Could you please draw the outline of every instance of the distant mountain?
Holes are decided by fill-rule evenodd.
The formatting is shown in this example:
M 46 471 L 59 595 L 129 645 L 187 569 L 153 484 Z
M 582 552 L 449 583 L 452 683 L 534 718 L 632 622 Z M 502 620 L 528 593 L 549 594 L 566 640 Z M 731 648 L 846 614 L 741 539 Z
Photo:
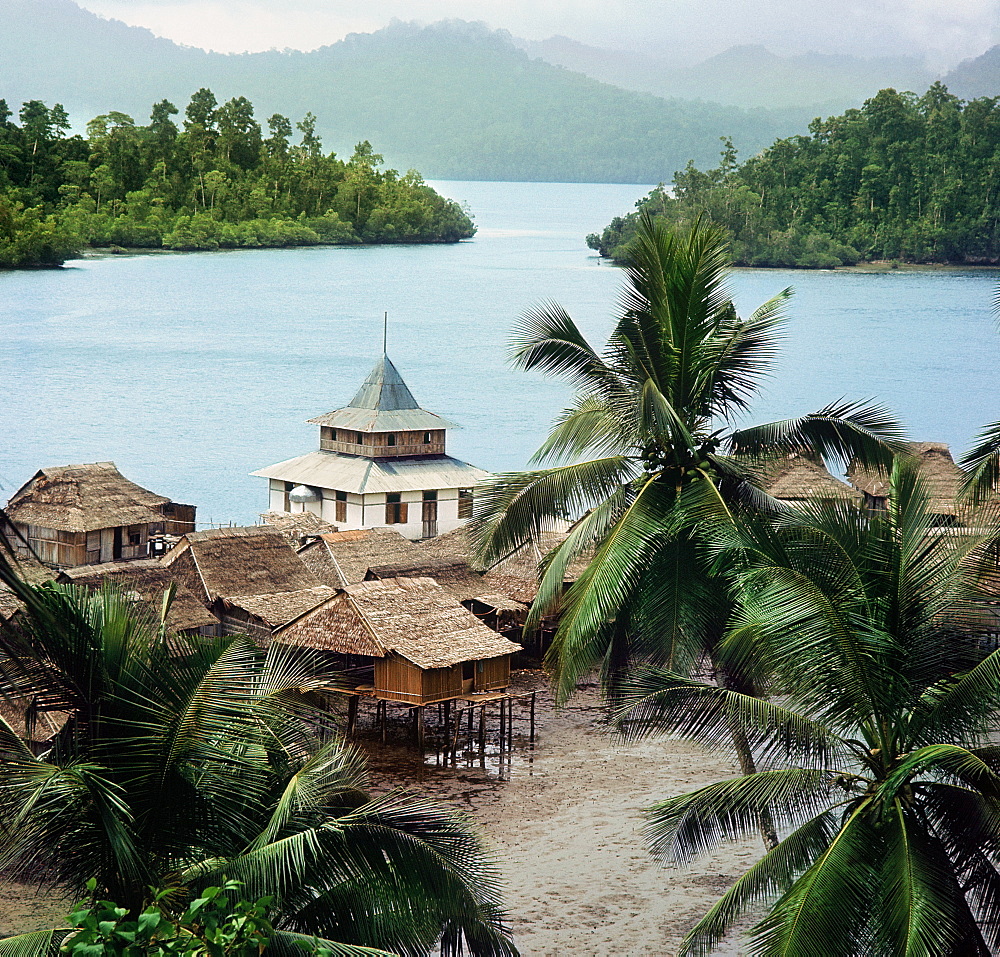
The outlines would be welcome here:
M 970 99 L 978 97 L 992 97 L 1000 95 L 1000 46 L 994 46 L 978 57 L 964 61 L 941 80 L 952 93 L 964 99 Z
M 192 92 L 207 85 L 220 100 L 242 95 L 254 102 L 261 123 L 275 111 L 299 120 L 308 110 L 316 114 L 325 148 L 348 154 L 358 140 L 369 139 L 396 169 L 418 168 L 427 177 L 509 180 L 600 181 L 650 183 L 667 180 L 690 160 L 701 166 L 715 164 L 722 136 L 731 136 L 744 157 L 804 127 L 810 116 L 802 111 L 770 112 L 677 101 L 621 89 L 528 56 L 506 33 L 455 20 L 422 28 L 397 22 L 374 34 L 356 35 L 309 53 L 289 52 L 225 55 L 179 46 L 143 30 L 100 18 L 68 0 L 0 0 L 0 93 L 15 111 L 28 98 L 64 104 L 78 129 L 95 115 L 118 109 L 145 123 L 152 103 L 166 97 L 183 110 Z
M 861 103 L 883 87 L 923 92 L 935 77 L 917 58 L 901 57 L 870 59 L 813 53 L 783 58 L 758 45 L 736 46 L 693 66 L 681 66 L 670 56 L 659 57 L 591 47 L 563 37 L 553 37 L 542 42 L 514 41 L 530 55 L 621 87 L 667 97 L 702 100 L 748 108 L 806 108 L 818 112 L 838 112 Z

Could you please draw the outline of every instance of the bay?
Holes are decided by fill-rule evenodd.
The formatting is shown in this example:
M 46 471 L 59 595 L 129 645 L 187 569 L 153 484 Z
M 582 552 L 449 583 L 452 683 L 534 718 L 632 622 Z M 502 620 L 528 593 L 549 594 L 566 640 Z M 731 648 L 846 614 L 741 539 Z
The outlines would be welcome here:
M 304 420 L 347 403 L 382 350 L 382 313 L 389 314 L 388 352 L 422 405 L 464 426 L 448 439 L 451 453 L 493 471 L 522 468 L 569 395 L 564 385 L 512 370 L 505 360 L 510 331 L 518 316 L 545 298 L 562 303 L 594 342 L 602 342 L 611 326 L 623 274 L 587 249 L 584 237 L 628 210 L 648 188 L 624 185 L 447 182 L 433 184 L 445 194 L 469 204 L 480 229 L 475 239 L 455 245 L 138 254 L 89 258 L 59 270 L 0 273 L 0 502 L 43 466 L 113 459 L 127 476 L 153 490 L 198 505 L 201 523 L 251 523 L 266 506 L 265 483 L 248 472 L 315 448 L 316 433 Z M 748 311 L 787 285 L 795 288 L 786 340 L 771 379 L 753 410 L 754 421 L 801 414 L 838 398 L 876 398 L 899 413 L 916 439 L 947 441 L 958 455 L 984 423 L 1000 418 L 995 376 L 999 352 L 991 305 L 998 275 L 992 270 L 898 270 L 881 273 L 848 271 L 736 270 L 731 281 L 740 311 Z

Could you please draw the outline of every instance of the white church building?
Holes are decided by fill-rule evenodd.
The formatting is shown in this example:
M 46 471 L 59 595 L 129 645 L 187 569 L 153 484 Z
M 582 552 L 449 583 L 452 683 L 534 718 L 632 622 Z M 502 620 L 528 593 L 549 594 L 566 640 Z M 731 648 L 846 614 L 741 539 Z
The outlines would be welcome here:
M 446 455 L 446 431 L 455 425 L 420 407 L 387 355 L 382 356 L 348 406 L 307 421 L 319 426 L 319 449 L 251 474 L 269 479 L 269 510 L 275 512 L 311 512 L 342 530 L 391 526 L 409 539 L 428 538 L 454 529 L 471 517 L 474 486 L 490 473 Z

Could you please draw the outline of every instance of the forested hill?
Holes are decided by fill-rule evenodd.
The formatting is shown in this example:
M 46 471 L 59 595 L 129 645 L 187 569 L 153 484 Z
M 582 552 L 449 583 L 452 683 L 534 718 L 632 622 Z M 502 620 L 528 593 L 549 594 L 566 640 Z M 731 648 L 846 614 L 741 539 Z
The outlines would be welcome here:
M 514 180 L 660 182 L 691 160 L 701 165 L 712 162 L 721 136 L 731 136 L 741 151 L 750 155 L 780 136 L 804 129 L 802 113 L 773 113 L 678 101 L 622 90 L 530 57 L 501 32 L 457 21 L 421 28 L 400 22 L 371 35 L 357 35 L 310 53 L 278 52 L 224 56 L 181 47 L 142 30 L 99 18 L 67 0 L 0 0 L 0 93 L 13 107 L 32 99 L 65 105 L 77 130 L 93 116 L 117 110 L 145 123 L 152 103 L 164 98 L 183 104 L 198 87 L 211 88 L 220 101 L 245 95 L 264 117 L 276 112 L 297 119 L 310 110 L 320 119 L 317 130 L 328 147 L 346 155 L 360 139 L 369 139 L 396 169 L 418 168 L 428 177 Z
M 1000 103 L 995 97 L 962 101 L 937 82 L 922 96 L 885 89 L 864 103 L 863 108 L 811 124 L 810 135 L 781 140 L 739 166 L 734 149 L 725 149 L 721 164 L 705 172 L 691 165 L 675 176 L 672 193 L 657 188 L 639 206 L 675 224 L 705 216 L 725 227 L 730 234 L 735 262 L 746 265 L 824 267 L 887 259 L 915 262 L 1000 263 Z M 617 261 L 627 261 L 627 244 L 637 226 L 637 213 L 615 219 L 601 234 L 588 237 L 589 245 Z
M 813 53 L 786 55 L 773 52 L 760 45 L 735 46 L 693 65 L 680 66 L 675 51 L 647 53 L 597 48 L 558 36 L 542 41 L 514 41 L 531 55 L 612 84 L 665 97 L 700 100 L 747 107 L 801 109 L 806 123 L 818 114 L 828 115 L 861 105 L 873 90 L 889 87 L 908 90 L 925 89 L 936 77 L 918 58 L 901 56 L 868 59 L 859 57 Z

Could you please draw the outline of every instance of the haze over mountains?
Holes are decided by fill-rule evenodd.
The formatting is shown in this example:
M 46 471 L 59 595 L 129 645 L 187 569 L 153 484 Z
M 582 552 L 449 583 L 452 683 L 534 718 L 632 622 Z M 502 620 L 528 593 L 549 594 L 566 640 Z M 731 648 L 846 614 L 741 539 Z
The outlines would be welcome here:
M 307 54 L 290 51 L 224 55 L 181 46 L 145 30 L 96 16 L 68 0 L 0 0 L 0 93 L 15 111 L 28 98 L 65 105 L 77 130 L 95 115 L 119 109 L 145 124 L 152 103 L 167 97 L 182 110 L 198 87 L 210 87 L 220 101 L 243 95 L 253 101 L 261 125 L 275 111 L 296 120 L 313 111 L 325 147 L 347 155 L 359 140 L 368 139 L 396 169 L 416 168 L 429 178 L 589 181 L 652 183 L 668 180 L 691 159 L 699 166 L 715 165 L 722 136 L 731 136 L 743 157 L 766 147 L 777 137 L 805 131 L 810 118 L 858 105 L 885 85 L 922 91 L 933 78 L 914 58 L 861 59 L 812 55 L 780 58 L 759 47 L 738 47 L 695 66 L 675 69 L 664 59 L 618 54 L 556 38 L 534 45 L 481 25 L 452 20 L 425 27 L 397 22 L 372 34 L 357 34 Z

